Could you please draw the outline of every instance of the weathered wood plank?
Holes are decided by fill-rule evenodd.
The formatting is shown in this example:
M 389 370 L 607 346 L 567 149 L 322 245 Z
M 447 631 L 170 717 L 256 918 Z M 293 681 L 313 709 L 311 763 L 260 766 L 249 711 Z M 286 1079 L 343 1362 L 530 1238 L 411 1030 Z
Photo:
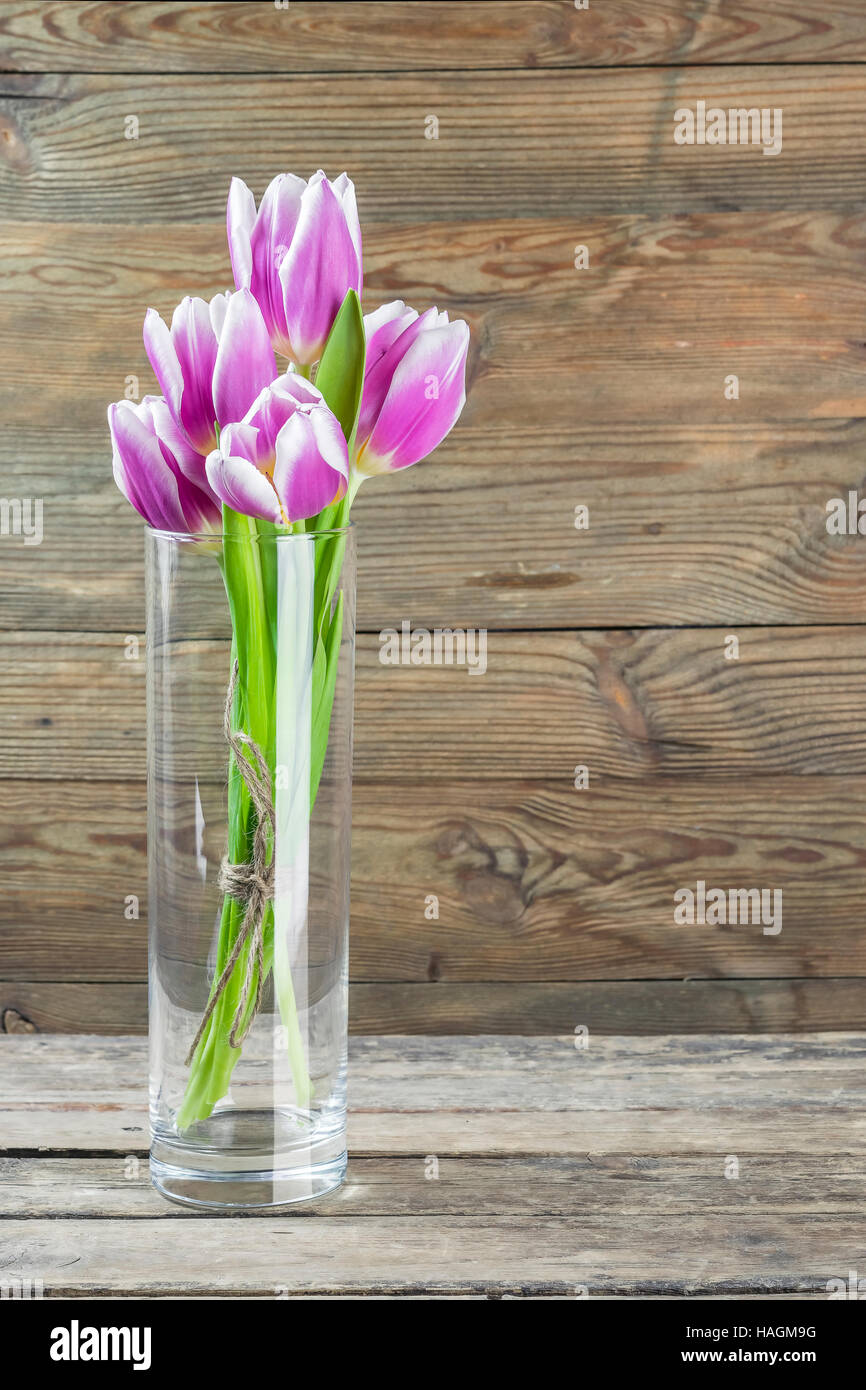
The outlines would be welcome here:
M 400 291 L 420 304 L 434 299 L 472 320 L 475 344 L 469 405 L 459 428 L 430 465 L 366 486 L 358 501 L 361 627 L 383 626 L 406 610 L 404 550 L 413 553 L 412 617 L 418 622 L 510 626 L 574 625 L 577 609 L 584 623 L 860 620 L 866 603 L 866 565 L 861 538 L 827 536 L 826 503 L 860 486 L 864 425 L 823 423 L 818 417 L 866 415 L 861 325 L 866 315 L 864 221 L 835 215 L 716 216 L 590 219 L 579 230 L 593 250 L 591 271 L 573 270 L 574 220 L 374 227 L 367 238 L 368 304 Z M 143 306 L 153 300 L 167 314 L 183 292 L 213 292 L 225 284 L 227 266 L 221 222 L 209 226 L 118 228 L 17 224 L 0 242 L 0 404 L 10 428 L 0 449 L 6 494 L 42 498 L 45 536 L 38 547 L 9 536 L 0 548 L 1 626 L 91 626 L 96 602 L 103 627 L 142 625 L 142 527 L 111 483 L 104 407 L 133 375 L 142 394 L 154 386 L 139 336 Z M 731 370 L 741 378 L 740 400 L 725 401 L 723 383 Z M 575 504 L 589 507 L 589 530 L 574 530 Z M 62 339 L 68 349 L 48 364 L 44 344 Z M 41 383 L 38 427 L 30 405 L 34 377 Z M 168 269 L 163 249 L 169 237 L 179 247 Z M 520 478 L 520 513 L 514 506 L 515 476 Z M 791 415 L 817 417 L 795 425 Z
M 749 777 L 861 775 L 866 767 L 866 628 L 854 625 L 801 628 L 695 629 L 487 634 L 486 673 L 473 677 L 464 665 L 383 665 L 377 637 L 361 634 L 356 648 L 355 769 L 359 778 L 407 784 L 453 780 L 458 766 L 461 783 L 545 779 L 570 787 L 578 762 L 589 768 L 590 781 L 676 777 L 691 782 Z M 56 780 L 138 780 L 144 773 L 144 660 L 125 660 L 123 633 L 14 632 L 0 634 L 0 717 L 12 735 L 0 750 L 0 777 Z M 217 719 L 200 737 L 213 737 L 214 767 L 221 765 L 222 733 Z M 213 709 L 221 709 L 224 676 L 213 660 Z M 729 660 L 728 636 L 738 637 L 739 657 Z M 194 770 L 201 779 L 205 761 L 199 744 Z M 178 752 L 177 776 L 185 774 Z
M 224 1220 L 204 1218 L 196 1222 L 194 1243 L 184 1223 L 144 1219 L 133 1221 L 40 1220 L 3 1222 L 3 1235 L 14 1251 L 10 1273 L 39 1273 L 48 1297 L 89 1296 L 120 1290 L 129 1295 L 167 1296 L 211 1292 L 266 1297 L 280 1292 L 473 1292 L 568 1293 L 642 1291 L 726 1292 L 758 1285 L 771 1291 L 825 1289 L 829 1277 L 847 1277 L 847 1253 L 857 1248 L 863 1225 L 851 1215 L 805 1215 L 794 1226 L 787 1215 L 744 1217 L 732 1229 L 728 1216 L 694 1216 L 685 1245 L 680 1228 L 662 1215 L 618 1217 L 608 1214 L 569 1219 L 440 1217 L 435 1223 L 416 1217 L 368 1218 L 355 1225 L 327 1216 L 316 1222 L 280 1217 L 233 1223 L 228 1241 Z
M 725 6 L 694 9 L 677 0 L 604 0 L 581 11 L 560 0 L 532 0 L 531 4 L 503 4 L 498 0 L 424 0 L 424 4 L 390 0 L 317 3 L 295 0 L 283 12 L 268 4 L 152 2 L 132 5 L 102 0 L 55 0 L 37 5 L 6 0 L 0 20 L 0 66 L 6 70 L 118 72 L 290 72 L 484 68 L 752 62 L 854 62 L 866 58 L 863 12 L 857 0 L 821 0 L 819 22 L 795 0 L 726 0 Z
M 866 188 L 866 146 L 861 137 L 866 106 L 866 87 L 859 66 L 790 66 L 630 70 L 625 88 L 620 70 L 573 73 L 513 72 L 505 82 L 498 72 L 371 76 L 222 79 L 217 102 L 212 78 L 199 76 L 7 75 L 0 82 L 5 157 L 0 167 L 0 216 L 17 221 L 89 221 L 98 202 L 101 220 L 117 224 L 219 221 L 230 176 L 241 171 L 250 185 L 261 189 L 279 168 L 351 170 L 362 190 L 361 215 L 368 221 L 483 220 L 493 207 L 501 217 L 569 217 L 612 212 L 833 209 L 860 213 Z M 783 109 L 783 155 L 767 160 L 758 147 L 676 145 L 673 113 L 700 100 L 720 107 Z M 124 119 L 131 113 L 139 118 L 139 140 L 124 139 Z M 440 119 L 438 140 L 425 139 L 425 118 L 432 113 Z
M 826 1114 L 818 1108 L 803 1106 L 786 1111 L 786 1129 L 780 1129 L 778 1110 L 742 1112 L 736 1105 L 705 1114 L 646 1112 L 624 1115 L 611 1112 L 554 1113 L 546 1117 L 492 1114 L 485 1122 L 484 1133 L 476 1132 L 474 1115 L 457 1116 L 432 1113 L 358 1114 L 349 1121 L 349 1148 L 356 1155 L 512 1156 L 517 1155 L 562 1156 L 601 1151 L 623 1155 L 683 1153 L 716 1155 L 752 1153 L 783 1154 L 791 1152 L 792 1133 L 809 1134 L 811 1154 L 862 1153 L 866 1138 L 866 1119 L 859 1114 L 845 1120 L 844 1138 L 825 1132 Z M 0 1126 L 7 1151 L 51 1151 L 61 1130 L 69 1151 L 143 1154 L 150 1142 L 145 1098 L 139 1106 L 102 1111 L 77 1111 L 48 1105 L 28 1112 L 8 1111 L 0 1104 Z
M 365 222 L 366 302 L 370 308 L 396 294 L 419 306 L 432 301 L 470 319 L 474 337 L 471 408 L 462 425 L 479 433 L 509 424 L 610 428 L 611 418 L 658 423 L 684 416 L 698 423 L 746 423 L 866 414 L 862 322 L 866 306 L 866 218 L 841 213 L 783 213 L 552 218 L 383 224 Z M 130 372 L 140 378 L 142 394 L 156 387 L 141 341 L 141 323 L 148 303 L 168 317 L 183 293 L 209 296 L 231 282 L 222 216 L 207 224 L 125 226 L 10 222 L 1 240 L 3 401 L 11 424 L 32 429 L 34 419 L 20 388 L 41 373 L 41 429 L 87 429 L 94 441 L 104 438 L 104 404 L 123 394 Z M 55 339 L 62 322 L 66 352 L 46 362 L 45 343 Z M 725 378 L 731 371 L 741 378 L 739 401 L 725 399 Z M 587 246 L 591 259 L 586 270 L 574 269 L 575 241 Z M 167 239 L 177 248 L 169 265 L 164 258 Z
M 514 628 L 691 624 L 857 623 L 866 609 L 866 547 L 861 536 L 827 536 L 825 503 L 860 487 L 866 424 L 817 422 L 798 426 L 683 430 L 635 426 L 606 432 L 607 441 L 541 427 L 530 459 L 523 436 L 456 432 L 431 463 L 364 486 L 353 509 L 358 527 L 358 615 L 360 629 L 377 632 L 406 618 L 420 626 Z M 0 628 L 141 632 L 144 624 L 143 527 L 112 482 L 100 407 L 94 401 L 87 448 L 61 431 L 51 437 L 57 463 L 46 461 L 46 436 L 19 433 L 17 458 L 4 461 L 5 495 L 43 498 L 45 535 L 39 547 L 10 536 L 0 546 Z M 574 530 L 575 505 L 589 507 L 589 530 Z M 407 582 L 406 555 L 412 556 L 411 588 Z
M 147 987 L 143 969 L 138 971 L 141 978 L 136 982 L 82 982 L 8 981 L 0 982 L 0 1031 L 17 1035 L 32 1028 L 45 1033 L 107 1034 L 130 1033 L 143 1034 L 147 1029 Z
M 568 1039 L 372 1039 L 352 1042 L 352 1173 L 346 1187 L 318 1209 L 236 1224 L 228 1245 L 222 1220 L 157 1211 L 136 1157 L 145 1145 L 144 1041 L 24 1037 L 0 1043 L 4 1096 L 0 1103 L 0 1135 L 13 1160 L 0 1160 L 5 1275 L 40 1277 L 49 1296 L 234 1294 L 256 1296 L 352 1293 L 697 1294 L 817 1292 L 853 1265 L 848 1253 L 864 1225 L 858 1193 L 866 1122 L 862 1035 L 801 1039 L 608 1039 L 578 1054 Z M 13 1154 L 23 1146 L 86 1153 L 65 1162 Z M 739 1179 L 725 1177 L 731 1153 L 741 1161 Z M 431 1154 L 439 1160 L 438 1180 L 427 1180 Z M 182 1235 L 189 1219 L 197 1221 L 195 1242 Z
M 738 1035 L 719 1040 L 715 1035 L 589 1038 L 589 1046 L 577 1048 L 572 1034 L 551 1038 L 499 1036 L 451 1037 L 352 1038 L 350 1045 L 351 1107 L 354 1114 L 493 1114 L 515 1110 L 533 1113 L 641 1112 L 686 1109 L 693 1113 L 730 1109 L 736 1099 L 744 1112 L 764 1112 L 771 1104 L 780 1112 L 807 1106 L 826 1110 L 828 1127 L 834 1123 L 831 1112 L 866 1111 L 865 1041 L 862 1035 L 836 1032 L 799 1037 Z M 44 1105 L 69 1106 L 70 1112 L 138 1106 L 146 1102 L 147 1045 L 142 1038 L 31 1036 L 0 1039 L 0 1092 L 7 1109 L 35 1113 Z M 63 1134 L 52 1147 L 64 1148 Z
M 353 900 L 353 971 L 360 980 L 546 980 L 660 977 L 845 975 L 862 973 L 864 963 L 855 941 L 863 840 L 857 813 L 840 824 L 839 807 L 852 793 L 831 779 L 822 805 L 790 779 L 697 784 L 653 778 L 639 786 L 601 783 L 596 792 L 490 784 L 489 793 L 475 800 L 456 786 L 440 800 L 422 778 L 402 806 L 391 787 L 359 788 Z M 785 914 L 781 933 L 771 936 L 747 927 L 674 927 L 673 892 L 700 879 L 713 886 L 759 883 L 781 888 Z M 428 894 L 438 897 L 439 920 L 425 920 Z M 406 924 L 398 939 L 393 923 Z
M 352 981 L 350 992 L 350 1026 L 354 1034 L 393 1033 L 444 1034 L 486 1032 L 537 1035 L 573 1030 L 577 1019 L 600 1035 L 626 1032 L 640 1036 L 676 1031 L 686 1033 L 793 1032 L 862 1028 L 866 1019 L 866 979 L 750 979 L 704 980 L 605 980 L 589 982 L 438 983 L 433 984 Z M 144 988 L 140 1011 L 119 1013 L 142 1030 L 146 1027 Z M 28 985 L 34 998 L 58 986 Z M 0 986 L 0 998 L 10 991 L 13 999 L 22 986 Z M 79 985 L 64 986 L 71 998 Z M 87 990 L 111 989 L 115 986 L 86 986 Z M 90 1017 L 85 1009 L 78 1017 Z
M 715 1156 L 630 1157 L 621 1155 L 582 1155 L 564 1158 L 443 1159 L 433 1179 L 425 1157 L 351 1158 L 344 1188 L 297 1211 L 298 1218 L 341 1217 L 344 1221 L 379 1216 L 571 1216 L 607 1212 L 619 1217 L 663 1214 L 690 1218 L 696 1210 L 738 1222 L 743 1215 L 821 1215 L 850 1213 L 864 1180 L 863 1159 L 843 1155 L 744 1155 L 737 1180 L 725 1178 L 723 1163 Z M 134 1155 L 108 1157 L 0 1158 L 0 1217 L 202 1220 L 202 1213 L 165 1202 L 151 1186 L 147 1162 Z M 268 1212 L 253 1208 L 250 1214 L 262 1219 Z
M 547 1035 L 574 1030 L 576 1020 L 592 1020 L 593 1035 L 629 1033 L 638 1036 L 677 1033 L 806 1032 L 861 1028 L 866 1018 L 866 978 L 827 978 L 671 980 L 605 980 L 585 982 L 375 982 L 352 979 L 349 998 L 349 1024 L 352 1035 L 395 1034 L 443 1035 L 496 1033 Z M 147 989 L 142 965 L 138 982 L 0 980 L 0 1025 L 9 1034 L 35 1030 L 46 1033 L 144 1034 L 147 1029 Z M 72 964 L 65 974 L 75 974 L 75 953 L 71 944 L 63 943 Z M 4 971 L 12 964 L 10 946 L 3 945 Z
M 827 1035 L 801 1039 L 712 1038 L 600 1039 L 585 1052 L 576 1052 L 570 1039 L 463 1038 L 351 1040 L 350 1151 L 356 1156 L 401 1155 L 572 1156 L 576 1154 L 715 1156 L 798 1152 L 792 1136 L 808 1135 L 809 1155 L 861 1154 L 866 1132 L 862 1036 Z M 147 1148 L 145 1041 L 127 1038 L 81 1040 L 32 1036 L 0 1040 L 0 1133 L 5 1150 L 140 1153 Z
M 678 978 L 866 976 L 866 944 L 858 930 L 866 830 L 866 805 L 861 776 L 700 780 L 687 775 L 599 782 L 578 793 L 564 776 L 551 783 L 502 781 L 372 781 L 370 771 L 356 782 L 353 812 L 352 975 L 357 982 L 434 983 L 425 993 L 397 990 L 368 993 L 355 1020 L 362 1032 L 394 1031 L 402 1017 L 414 1030 L 479 1031 L 472 1018 L 499 1020 L 490 1031 L 552 1031 L 554 1019 L 598 1027 L 624 1016 L 628 1027 L 656 1030 L 670 1006 L 682 1027 L 700 1026 L 709 991 L 675 985 Z M 13 993 L 2 998 L 43 1027 L 87 1028 L 91 983 L 143 980 L 146 966 L 147 886 L 143 784 L 48 781 L 4 783 L 7 822 L 0 836 L 6 907 L 0 931 L 0 979 L 35 982 L 63 980 L 89 982 L 71 1001 L 47 991 L 32 1001 Z M 816 1010 L 826 1025 L 840 1008 L 850 1027 L 864 1019 L 862 984 L 839 980 L 816 997 L 790 982 L 780 995 L 732 991 L 713 1008 L 714 1027 L 802 1028 Z M 701 879 L 711 887 L 763 886 L 782 892 L 782 931 L 770 936 L 758 925 L 676 927 L 673 892 Z M 125 1017 L 129 1026 L 140 1024 L 139 1006 L 121 993 L 93 997 L 100 1030 Z M 577 981 L 668 979 L 676 992 L 597 993 Z M 485 994 L 476 983 L 572 982 L 558 993 Z M 128 895 L 139 898 L 139 919 L 124 916 Z M 425 917 L 430 894 L 438 899 L 438 919 Z M 462 981 L 474 987 L 462 994 L 442 990 Z

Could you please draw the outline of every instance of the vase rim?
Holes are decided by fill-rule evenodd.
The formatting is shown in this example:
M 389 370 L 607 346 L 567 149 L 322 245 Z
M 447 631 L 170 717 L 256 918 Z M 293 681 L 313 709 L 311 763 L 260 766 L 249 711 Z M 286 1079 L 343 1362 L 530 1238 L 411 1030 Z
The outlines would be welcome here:
M 221 530 L 214 530 L 192 533 L 158 528 L 145 524 L 145 534 L 156 539 L 205 545 L 224 542 L 237 543 L 241 538 Z M 266 535 L 254 534 L 242 537 L 244 541 L 285 543 L 299 540 L 318 539 L 339 536 L 346 536 L 355 529 L 355 523 L 351 520 L 345 525 L 302 532 L 288 533 L 276 532 Z

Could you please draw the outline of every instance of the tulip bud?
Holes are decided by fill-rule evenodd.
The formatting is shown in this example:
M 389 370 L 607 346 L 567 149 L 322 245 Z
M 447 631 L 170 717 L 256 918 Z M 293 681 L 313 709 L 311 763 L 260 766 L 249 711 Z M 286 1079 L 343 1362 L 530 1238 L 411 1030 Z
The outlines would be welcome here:
M 233 510 L 285 526 L 313 516 L 345 495 L 348 482 L 347 445 L 341 427 L 316 387 L 293 373 L 286 373 L 263 390 L 241 422 L 228 425 L 221 433 L 218 447 L 206 460 L 206 474 L 212 491 Z
M 148 308 L 143 333 L 146 350 L 172 415 L 195 450 L 204 456 L 216 446 L 216 424 L 222 427 L 241 418 L 259 393 L 276 376 L 276 363 L 262 315 L 249 290 L 215 296 L 208 304 L 199 298 L 186 297 L 174 311 L 170 330 L 155 310 Z
M 361 235 L 353 184 L 344 173 L 331 183 L 320 169 L 308 182 L 289 173 L 277 176 L 266 189 L 257 213 L 253 194 L 241 179 L 232 179 L 227 208 L 227 232 L 235 286 L 250 289 L 262 311 L 274 349 L 296 365 L 308 368 L 319 359 L 335 318 L 349 288 L 361 293 L 362 277 Z
M 365 317 L 367 356 L 357 432 L 356 480 L 413 465 L 433 451 L 454 426 L 465 402 L 465 375 L 469 338 L 468 324 L 461 320 L 450 323 L 447 312 L 431 308 L 421 315 L 400 301 L 391 302 Z
M 107 408 L 113 451 L 113 471 L 118 487 L 136 510 L 154 529 L 195 534 L 220 529 L 222 510 L 204 481 L 204 459 L 194 451 L 174 421 L 165 401 L 160 397 L 147 396 L 138 404 L 123 400 Z M 193 480 L 197 477 L 202 480 L 202 485 Z

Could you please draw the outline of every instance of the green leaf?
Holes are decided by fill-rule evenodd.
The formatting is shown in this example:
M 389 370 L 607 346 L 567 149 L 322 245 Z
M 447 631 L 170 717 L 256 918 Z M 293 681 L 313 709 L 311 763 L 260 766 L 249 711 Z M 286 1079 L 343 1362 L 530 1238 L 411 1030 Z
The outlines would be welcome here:
M 273 757 L 274 729 L 273 687 L 275 654 L 270 613 L 275 611 L 276 597 L 265 592 L 265 581 L 273 582 L 273 576 L 263 575 L 261 551 L 268 547 L 259 545 L 256 520 L 223 505 L 223 575 L 232 618 L 234 649 L 239 669 L 236 711 L 238 723 L 261 748 L 270 761 Z M 230 775 L 229 855 L 234 862 L 241 862 L 247 856 L 249 796 L 236 772 Z
M 260 543 L 257 547 L 260 567 L 263 606 L 269 623 L 271 641 L 275 653 L 277 644 L 277 595 L 278 589 L 277 566 L 277 556 L 278 548 L 274 537 L 286 534 L 286 528 L 275 524 L 265 519 L 257 518 L 255 524 Z
M 339 421 L 350 450 L 354 442 L 364 376 L 366 346 L 363 319 L 359 297 L 351 288 L 347 293 L 331 329 L 316 372 L 315 384 L 322 393 L 327 404 Z
M 343 593 L 341 592 L 334 610 L 333 618 L 326 635 L 318 640 L 313 664 L 311 748 L 311 784 L 310 788 L 311 808 L 315 802 L 328 744 L 331 715 L 335 693 L 338 661 L 343 627 Z
M 331 613 L 334 597 L 342 569 L 346 546 L 346 535 L 339 532 L 316 541 L 316 565 L 314 599 L 317 628 L 317 635 L 322 636 L 331 620 Z

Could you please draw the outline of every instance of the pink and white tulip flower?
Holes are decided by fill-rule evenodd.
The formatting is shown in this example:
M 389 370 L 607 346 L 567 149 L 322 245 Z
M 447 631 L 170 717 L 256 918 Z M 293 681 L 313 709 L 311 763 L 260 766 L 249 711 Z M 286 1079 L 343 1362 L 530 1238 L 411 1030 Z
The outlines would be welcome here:
M 264 389 L 240 423 L 230 424 L 221 431 L 219 444 L 205 462 L 210 489 L 228 506 L 241 513 L 284 525 L 313 516 L 345 495 L 348 483 L 348 458 L 346 441 L 339 423 L 326 404 L 320 390 L 299 376 L 289 371 Z
M 166 403 L 161 397 L 147 396 L 139 403 L 123 400 L 108 407 L 108 418 L 113 450 L 113 473 L 118 486 L 127 499 L 152 528 L 195 535 L 221 528 L 221 508 L 207 487 L 204 472 L 204 460 L 192 447 L 173 419 Z
M 450 323 L 447 312 L 432 308 L 420 315 L 398 299 L 365 316 L 367 356 L 357 431 L 356 484 L 362 478 L 411 466 L 433 451 L 454 426 L 465 402 L 465 376 L 470 328 L 462 319 Z
M 276 362 L 262 314 L 250 290 L 236 292 L 216 295 L 208 304 L 203 299 L 187 297 L 174 309 L 170 330 L 154 308 L 147 311 L 143 333 L 145 348 L 171 413 L 195 450 L 205 456 L 216 446 L 216 423 L 221 427 L 242 418 L 263 387 L 272 381 L 277 374 Z
M 308 182 L 288 172 L 275 177 L 266 190 L 257 213 L 253 194 L 240 178 L 232 178 L 227 207 L 227 235 L 234 279 L 238 289 L 249 288 L 260 306 L 274 348 L 297 366 L 309 367 L 319 359 L 336 316 L 349 289 L 362 289 L 362 246 L 354 186 L 345 172 L 331 183 L 320 169 Z

